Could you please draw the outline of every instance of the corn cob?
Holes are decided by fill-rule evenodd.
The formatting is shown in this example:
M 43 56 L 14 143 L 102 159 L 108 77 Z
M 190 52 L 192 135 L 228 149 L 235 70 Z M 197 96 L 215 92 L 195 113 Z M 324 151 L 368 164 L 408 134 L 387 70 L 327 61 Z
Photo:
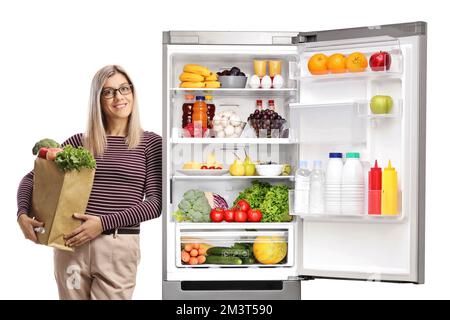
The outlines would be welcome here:
M 206 77 L 210 76 L 213 73 L 207 68 L 199 65 L 193 64 L 188 64 L 186 65 L 185 65 L 183 70 L 184 72 L 197 74 Z
M 204 81 L 204 77 L 202 75 L 191 73 L 184 72 L 179 76 L 179 80 L 183 82 L 202 82 Z

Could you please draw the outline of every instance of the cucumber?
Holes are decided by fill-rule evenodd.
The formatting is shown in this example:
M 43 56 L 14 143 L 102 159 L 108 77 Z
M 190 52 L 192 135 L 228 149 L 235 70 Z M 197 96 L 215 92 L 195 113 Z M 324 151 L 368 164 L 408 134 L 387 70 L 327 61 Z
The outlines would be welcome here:
M 207 255 L 217 256 L 230 257 L 249 257 L 250 255 L 250 250 L 245 248 L 239 248 L 219 247 L 212 247 L 207 250 Z
M 206 258 L 206 264 L 213 264 L 232 265 L 240 265 L 242 264 L 242 260 L 241 259 L 237 257 L 225 256 L 218 256 L 208 255 Z
M 256 262 L 255 258 L 253 257 L 249 257 L 247 258 L 243 258 L 242 260 L 243 264 L 255 264 Z

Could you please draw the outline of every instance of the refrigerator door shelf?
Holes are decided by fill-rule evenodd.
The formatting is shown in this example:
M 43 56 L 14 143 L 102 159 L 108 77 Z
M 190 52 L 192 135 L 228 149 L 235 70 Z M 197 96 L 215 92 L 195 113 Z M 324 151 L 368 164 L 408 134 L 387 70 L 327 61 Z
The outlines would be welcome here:
M 401 210 L 395 215 L 369 215 L 367 209 L 367 196 L 364 196 L 364 210 L 360 212 L 355 212 L 351 213 L 343 211 L 339 213 L 331 213 L 326 211 L 326 210 L 322 213 L 296 212 L 295 208 L 296 194 L 296 190 L 289 190 L 289 209 L 290 215 L 294 216 L 298 216 L 304 220 L 313 221 L 333 221 L 338 222 L 340 221 L 360 223 L 360 222 L 369 223 L 404 223 L 405 218 L 402 214 Z
M 402 117 L 403 101 L 402 99 L 395 99 L 397 100 L 393 100 L 393 105 L 391 109 L 388 113 L 381 113 L 377 114 L 373 113 L 373 111 L 371 105 L 371 101 L 359 101 L 357 102 L 358 112 L 358 116 L 367 118 L 372 119 L 379 119 L 400 118 Z
M 369 42 L 355 43 L 344 42 L 340 45 L 338 41 L 320 44 L 316 43 L 306 43 L 300 60 L 300 81 L 327 81 L 340 79 L 355 80 L 361 79 L 366 80 L 388 77 L 401 77 L 403 73 L 403 54 L 401 49 L 399 40 L 395 39 L 388 41 L 374 41 L 374 39 L 370 39 Z M 348 60 L 344 60 L 345 65 L 342 73 L 332 73 L 332 70 L 325 70 L 326 74 L 312 74 L 309 69 L 310 58 L 316 54 L 325 54 L 328 58 L 334 54 L 342 54 Z M 365 56 L 367 64 L 363 71 L 356 72 L 352 72 L 346 67 L 350 65 L 348 58 L 354 53 L 359 53 Z M 390 65 L 388 67 L 377 67 L 382 70 L 373 70 L 370 64 L 371 57 L 380 53 L 385 51 L 389 57 L 385 57 L 384 66 Z

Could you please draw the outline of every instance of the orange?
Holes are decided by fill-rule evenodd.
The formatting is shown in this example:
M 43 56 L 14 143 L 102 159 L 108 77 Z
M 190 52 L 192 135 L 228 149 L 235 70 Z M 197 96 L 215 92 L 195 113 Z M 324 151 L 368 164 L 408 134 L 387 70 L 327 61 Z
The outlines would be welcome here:
M 346 66 L 349 72 L 361 72 L 365 70 L 367 68 L 368 64 L 367 57 L 366 59 L 365 55 L 359 52 L 356 52 L 351 54 L 347 57 Z
M 321 54 L 316 54 L 311 57 L 308 62 L 308 68 L 311 73 L 311 74 L 316 75 L 324 74 L 328 73 L 327 66 L 327 62 L 328 58 L 326 55 L 319 53 Z
M 327 66 L 328 70 L 332 73 L 342 73 L 346 72 L 346 57 L 343 55 L 338 53 L 330 56 L 327 61 Z

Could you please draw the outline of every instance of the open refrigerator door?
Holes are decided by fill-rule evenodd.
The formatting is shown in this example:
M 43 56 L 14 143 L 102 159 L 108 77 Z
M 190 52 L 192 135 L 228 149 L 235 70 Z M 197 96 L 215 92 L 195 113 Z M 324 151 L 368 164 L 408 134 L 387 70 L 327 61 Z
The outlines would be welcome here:
M 425 82 L 426 40 L 424 36 L 395 37 L 388 36 L 311 42 L 299 44 L 300 103 L 291 104 L 291 119 L 295 118 L 295 130 L 299 135 L 300 160 L 309 162 L 308 169 L 312 170 L 312 162 L 319 160 L 329 172 L 323 173 L 322 196 L 323 205 L 318 207 L 310 202 L 306 209 L 301 204 L 304 193 L 296 188 L 290 191 L 290 202 L 291 214 L 301 218 L 298 256 L 299 274 L 306 277 L 314 277 L 422 283 L 424 279 L 424 234 Z M 379 183 L 377 190 L 372 190 L 374 173 L 378 170 Z M 336 168 L 328 165 L 331 161 L 340 163 L 338 178 L 333 177 Z M 381 53 L 385 55 L 378 70 L 374 60 Z M 325 67 L 318 61 L 325 56 L 328 60 Z M 355 159 L 359 167 L 355 169 L 350 165 Z M 311 194 L 318 191 L 310 189 Z

